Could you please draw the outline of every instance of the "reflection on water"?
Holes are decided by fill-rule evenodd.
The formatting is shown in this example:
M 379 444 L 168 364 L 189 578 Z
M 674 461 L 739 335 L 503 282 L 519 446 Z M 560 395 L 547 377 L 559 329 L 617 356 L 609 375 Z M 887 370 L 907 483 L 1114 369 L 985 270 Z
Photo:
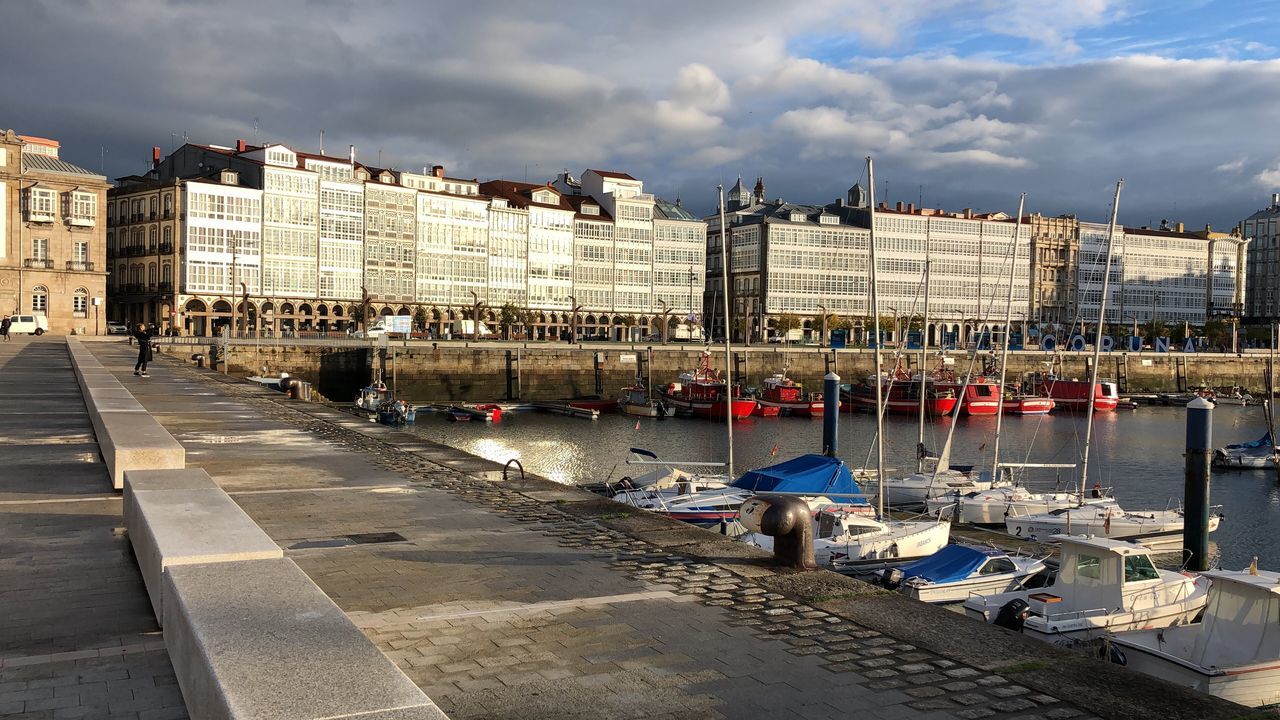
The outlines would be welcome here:
M 446 423 L 441 416 L 422 413 L 415 431 L 423 436 L 497 462 L 518 458 L 529 471 L 562 483 L 590 482 L 637 474 L 637 468 L 625 466 L 629 446 L 650 449 L 664 459 L 691 461 L 723 461 L 726 453 L 725 424 L 693 419 L 640 419 L 606 414 L 596 421 L 532 413 L 506 413 L 498 423 Z M 1179 504 L 1183 489 L 1184 410 L 1177 408 L 1152 407 L 1095 416 L 1089 480 L 1113 488 L 1126 510 L 1161 509 Z M 1280 570 L 1280 540 L 1274 531 L 1280 524 L 1280 493 L 1272 473 L 1256 472 L 1214 473 L 1211 500 L 1227 517 L 1213 539 L 1221 550 L 1224 567 L 1244 567 L 1255 553 L 1266 568 Z M 1004 418 L 1000 454 L 1006 462 L 1077 463 L 1085 441 L 1084 415 L 1054 414 L 1046 416 Z M 752 418 L 734 425 L 735 469 L 738 473 L 821 448 L 821 419 L 788 418 Z M 952 450 L 952 464 L 991 465 L 996 421 L 989 417 L 959 419 Z M 840 417 L 840 455 L 855 466 L 874 465 L 874 418 L 847 414 Z M 1214 411 L 1214 441 L 1217 445 L 1255 439 L 1264 432 L 1260 409 L 1222 406 Z M 886 466 L 914 472 L 918 421 L 908 416 L 892 416 L 886 423 Z M 1074 487 L 1076 476 L 1071 470 L 1040 470 L 1029 484 L 1037 488 Z M 926 425 L 926 445 L 935 453 L 944 443 L 952 421 L 945 419 Z

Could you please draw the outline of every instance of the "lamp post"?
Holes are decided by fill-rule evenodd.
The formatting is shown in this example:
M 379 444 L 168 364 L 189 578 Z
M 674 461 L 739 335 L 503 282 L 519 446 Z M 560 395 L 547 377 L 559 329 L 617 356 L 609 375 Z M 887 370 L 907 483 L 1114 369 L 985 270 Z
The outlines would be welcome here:
M 817 307 L 821 313 L 821 333 L 819 345 L 820 348 L 825 346 L 827 335 L 828 312 L 826 307 L 822 304 L 818 304 Z
M 668 317 L 671 311 L 666 302 L 660 298 L 656 300 L 662 309 L 662 324 L 660 330 L 662 344 L 666 345 L 668 338 Z

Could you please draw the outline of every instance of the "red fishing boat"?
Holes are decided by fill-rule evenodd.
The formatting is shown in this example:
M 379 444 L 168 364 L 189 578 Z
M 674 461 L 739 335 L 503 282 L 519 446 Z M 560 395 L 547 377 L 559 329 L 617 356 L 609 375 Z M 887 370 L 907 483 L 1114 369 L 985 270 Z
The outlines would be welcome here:
M 751 415 L 757 404 L 756 399 L 742 396 L 741 387 L 736 384 L 733 388 L 731 401 L 727 396 L 726 383 L 718 371 L 711 368 L 711 353 L 704 352 L 698 369 L 680 374 L 679 381 L 670 383 L 658 392 L 668 408 L 678 414 L 723 419 L 730 406 L 733 419 L 743 419 Z
M 589 395 L 565 399 L 558 401 L 564 403 L 570 407 L 582 409 L 595 410 L 601 413 L 608 413 L 617 411 L 618 407 L 618 401 L 614 398 L 605 398 L 598 395 Z
M 960 413 L 973 416 L 994 415 L 999 411 L 1001 400 L 1001 389 L 999 383 L 980 375 L 972 378 L 967 385 L 962 380 L 958 380 L 948 371 L 944 371 L 936 379 L 936 388 L 941 391 L 952 391 L 958 398 L 963 388 L 965 395 L 960 405 Z
M 1038 395 L 1044 395 L 1055 400 L 1055 409 L 1076 410 L 1086 410 L 1092 395 L 1094 411 L 1115 411 L 1119 401 L 1116 382 L 1099 382 L 1094 385 L 1090 394 L 1089 381 L 1058 378 L 1051 374 L 1037 374 L 1032 377 L 1033 392 Z
M 907 377 L 896 378 L 892 381 L 887 377 L 882 380 L 882 396 L 888 413 L 918 415 L 920 410 L 920 383 L 918 377 L 914 379 Z M 932 417 L 947 416 L 953 412 L 957 403 L 956 392 L 939 387 L 932 378 L 926 378 L 925 412 Z M 866 383 L 853 386 L 847 391 L 842 392 L 842 397 L 846 402 L 858 407 L 874 410 L 876 402 L 873 378 L 868 378 Z
M 1004 414 L 1035 415 L 1047 414 L 1055 408 L 1055 402 L 1052 398 L 1026 395 L 1014 395 L 1003 398 L 1003 410 Z
M 802 385 L 788 378 L 784 372 L 771 376 L 763 381 L 763 390 L 757 401 L 756 414 L 765 415 L 771 410 L 776 414 L 803 416 L 820 416 L 824 414 L 824 393 L 805 393 Z

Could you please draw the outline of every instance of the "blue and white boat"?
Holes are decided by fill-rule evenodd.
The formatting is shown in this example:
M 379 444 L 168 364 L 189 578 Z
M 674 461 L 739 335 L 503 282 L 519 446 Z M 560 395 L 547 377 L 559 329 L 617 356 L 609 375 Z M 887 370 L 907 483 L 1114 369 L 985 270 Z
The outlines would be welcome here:
M 1231 444 L 1215 450 L 1212 462 L 1213 467 L 1220 469 L 1270 469 L 1275 467 L 1276 449 L 1270 431 L 1255 441 Z
M 710 525 L 736 519 L 739 508 L 746 499 L 758 493 L 783 493 L 800 496 L 814 508 L 835 505 L 845 505 L 872 515 L 873 509 L 865 497 L 850 497 L 862 495 L 862 490 L 847 465 L 839 459 L 816 454 L 807 454 L 777 464 L 747 472 L 726 487 L 676 495 L 659 495 L 630 501 L 624 498 L 615 499 L 677 519 L 695 524 Z
M 962 602 L 970 596 L 1009 592 L 1022 589 L 1028 579 L 1046 568 L 1044 559 L 1012 555 L 991 547 L 956 544 L 947 546 L 931 556 L 892 571 L 892 577 L 899 582 L 898 590 L 911 597 L 928 603 L 943 603 Z

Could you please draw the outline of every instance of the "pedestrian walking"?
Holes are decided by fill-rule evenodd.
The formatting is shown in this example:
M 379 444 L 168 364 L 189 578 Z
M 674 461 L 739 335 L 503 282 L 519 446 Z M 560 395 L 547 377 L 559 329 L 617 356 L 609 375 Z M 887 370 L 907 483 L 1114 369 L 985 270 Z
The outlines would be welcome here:
M 134 375 L 142 377 L 149 377 L 147 370 L 147 364 L 152 360 L 151 333 L 145 325 L 140 323 L 132 336 L 138 340 L 139 346 L 138 360 L 135 366 Z
M 0 333 L 6 342 L 10 340 L 11 319 L 6 316 L 0 322 Z

